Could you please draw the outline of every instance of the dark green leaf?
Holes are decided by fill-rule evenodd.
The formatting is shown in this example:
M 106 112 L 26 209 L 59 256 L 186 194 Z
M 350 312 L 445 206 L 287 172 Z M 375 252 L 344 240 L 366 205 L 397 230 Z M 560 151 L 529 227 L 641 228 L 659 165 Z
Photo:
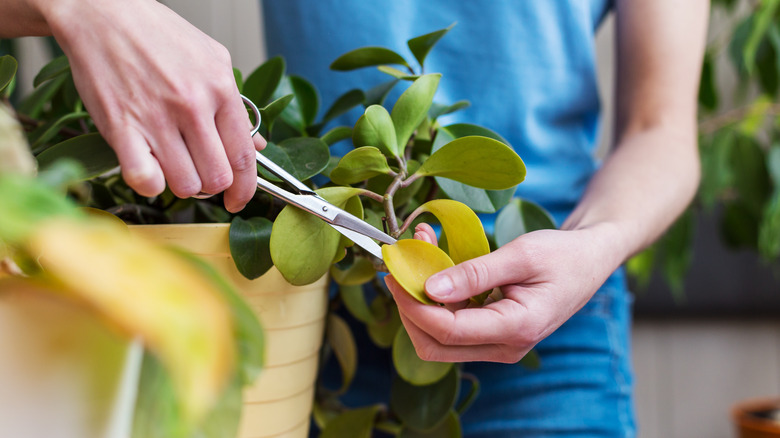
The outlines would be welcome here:
M 497 215 L 495 223 L 495 236 L 496 244 L 500 247 L 510 242 L 523 234 L 534 231 L 544 229 L 554 229 L 556 228 L 553 218 L 539 205 L 527 200 L 514 199 Z
M 369 336 L 374 343 L 381 348 L 388 348 L 392 346 L 397 333 L 402 326 L 400 316 L 396 305 L 388 298 L 379 293 L 373 300 L 370 307 L 372 314 L 375 316 L 373 322 L 367 325 Z
M 182 438 L 188 434 L 182 419 L 172 381 L 162 364 L 150 353 L 145 353 L 141 369 L 138 394 L 136 396 L 131 438 Z
M 780 256 L 780 188 L 777 189 L 773 198 L 768 204 L 764 212 L 762 220 L 759 227 L 759 233 L 758 246 L 760 254 L 768 261 L 774 260 Z
M 63 127 L 74 121 L 81 119 L 89 118 L 89 114 L 86 112 L 79 112 L 75 113 L 70 113 L 63 116 L 46 124 L 41 131 L 41 132 L 36 135 L 31 147 L 34 151 L 38 151 L 43 146 L 57 135 Z
M 419 75 L 411 74 L 395 68 L 385 65 L 381 65 L 377 67 L 379 71 L 397 79 L 413 81 L 419 77 Z
M 713 57 L 711 51 L 706 51 L 703 61 L 698 98 L 699 104 L 707 110 L 715 110 L 718 106 L 718 94 L 715 73 L 715 69 Z
M 698 195 L 705 207 L 712 207 L 725 191 L 732 186 L 734 178 L 732 166 L 732 151 L 736 143 L 736 135 L 733 130 L 723 129 L 715 133 L 711 141 L 700 141 L 700 151 L 702 167 L 702 175 Z
M 339 392 L 343 393 L 349 388 L 355 375 L 357 369 L 358 353 L 356 343 L 348 324 L 341 318 L 334 314 L 330 314 L 328 318 L 327 333 L 327 341 L 335 355 L 342 372 L 342 384 Z
M 763 0 L 760 4 L 758 11 L 753 15 L 754 19 L 748 36 L 742 51 L 745 66 L 749 75 L 755 67 L 756 54 L 768 30 L 775 19 L 775 13 L 780 5 L 780 0 Z
M 397 64 L 409 67 L 407 61 L 399 54 L 389 49 L 381 47 L 363 47 L 349 52 L 339 57 L 330 65 L 330 69 L 340 71 L 346 71 L 360 68 L 385 64 Z
M 267 127 L 273 126 L 274 122 L 293 100 L 295 96 L 290 93 L 275 100 L 264 107 L 259 109 L 260 111 L 262 121 Z
M 455 23 L 454 23 L 444 29 L 438 30 L 427 34 L 410 39 L 407 43 L 409 48 L 419 63 L 423 68 L 425 59 L 432 48 L 446 33 L 454 27 Z
M 242 72 L 238 69 L 237 68 L 233 68 L 233 73 L 235 82 L 240 93 L 244 92 L 243 91 L 243 84 L 244 86 L 243 76 Z
M 270 237 L 273 224 L 270 220 L 260 217 L 254 217 L 246 220 L 236 216 L 231 222 L 229 233 L 229 243 L 231 254 L 238 270 L 243 276 L 250 280 L 258 278 L 268 271 L 273 265 L 270 254 Z
M 399 98 L 392 109 L 391 116 L 393 122 L 395 126 L 396 136 L 398 144 L 397 150 L 404 151 L 407 143 L 413 133 L 426 117 L 437 89 L 441 74 L 428 74 L 421 77 L 414 81 L 411 85 Z
M 459 416 L 452 410 L 445 418 L 443 422 L 432 430 L 423 432 L 408 428 L 402 430 L 396 438 L 462 438 L 462 433 Z
M 452 410 L 459 392 L 460 382 L 459 373 L 456 367 L 451 367 L 447 375 L 438 381 L 430 385 L 419 386 L 410 384 L 396 375 L 392 386 L 390 403 L 391 407 L 405 426 L 420 431 L 429 431 L 441 424 Z
M 332 129 L 323 135 L 322 134 L 321 138 L 328 146 L 332 146 L 332 145 L 344 140 L 352 138 L 352 128 L 345 126 L 339 126 Z
M 434 102 L 431 107 L 428 114 L 429 118 L 434 120 L 441 116 L 455 112 L 470 107 L 470 102 L 466 100 L 461 100 L 451 105 L 447 105 L 439 104 Z
M 375 317 L 368 305 L 365 296 L 362 285 L 340 285 L 339 290 L 342 301 L 350 314 L 358 320 L 366 324 L 374 323 Z
M 691 210 L 687 210 L 682 216 L 680 216 L 660 240 L 660 245 L 662 253 L 662 272 L 665 278 L 677 300 L 681 301 L 684 300 L 684 282 L 693 258 L 694 218 L 693 214 Z
M 0 57 L 0 94 L 11 84 L 15 77 L 18 68 L 18 64 L 15 58 L 9 55 L 4 56 Z
M 760 214 L 754 211 L 754 209 L 747 206 L 744 202 L 734 201 L 725 204 L 723 213 L 721 219 L 721 231 L 723 240 L 728 247 L 735 249 L 740 249 L 745 248 L 755 250 L 758 248 L 759 226 L 761 219 Z
M 403 154 L 403 147 L 399 152 L 399 147 L 396 135 L 397 127 L 395 127 L 390 115 L 384 107 L 377 105 L 372 105 L 366 109 L 365 113 L 358 120 L 353 130 L 353 143 L 355 147 L 368 146 L 373 146 L 377 148 L 387 155 L 398 157 Z
M 63 55 L 55 58 L 42 68 L 33 80 L 34 87 L 38 87 L 45 82 L 60 76 L 70 71 L 70 66 L 67 57 Z
M 766 162 L 766 157 L 760 145 L 755 139 L 745 136 L 740 136 L 732 150 L 731 160 L 734 171 L 734 186 L 745 205 L 751 209 L 754 215 L 760 216 L 767 200 L 772 192 L 771 183 Z
M 365 94 L 364 105 L 367 107 L 373 105 L 383 105 L 386 99 L 390 92 L 400 80 L 394 78 L 394 80 L 380 84 L 366 91 Z
M 365 100 L 364 92 L 358 89 L 353 89 L 342 95 L 337 99 L 327 111 L 323 117 L 323 123 L 331 120 L 337 117 L 362 104 Z
M 453 363 L 447 363 L 422 360 L 417 354 L 410 338 L 404 327 L 401 327 L 398 331 L 393 342 L 392 355 L 394 364 L 399 376 L 408 382 L 414 385 L 429 385 L 439 381 L 447 375 L 453 366 Z
M 282 118 L 291 126 L 302 132 L 313 123 L 319 109 L 319 97 L 316 90 L 312 84 L 301 77 L 295 76 L 291 76 L 283 80 L 279 91 L 283 94 L 288 94 L 288 90 L 296 97 L 282 114 Z
M 19 104 L 18 109 L 20 113 L 25 114 L 33 118 L 39 118 L 45 104 L 51 101 L 54 96 L 63 86 L 68 78 L 67 75 L 60 75 L 49 81 L 45 82 Z
M 119 164 L 115 153 L 99 133 L 92 133 L 70 139 L 53 146 L 36 157 L 40 168 L 46 168 L 59 159 L 67 158 L 72 159 L 79 163 L 84 169 L 83 179 L 91 179 L 117 167 Z
M 744 78 L 748 76 L 748 71 L 745 64 L 744 51 L 748 38 L 753 27 L 754 17 L 753 15 L 747 15 L 735 28 L 729 43 L 728 50 L 728 54 L 740 77 Z
M 768 171 L 775 187 L 780 189 L 780 140 L 771 147 L 767 154 L 767 165 Z
M 335 418 L 328 422 L 319 438 L 371 438 L 374 423 L 376 416 L 380 409 L 378 405 L 345 411 Z
M 243 94 L 259 106 L 265 106 L 271 98 L 275 90 L 281 81 L 285 70 L 285 64 L 283 58 L 279 57 L 274 57 L 265 62 L 249 75 L 244 83 Z
M 278 144 L 269 143 L 262 153 L 295 177 L 302 181 L 309 179 L 323 170 L 328 164 L 330 155 L 327 144 L 318 138 L 312 138 L 298 137 L 285 140 Z M 260 170 L 266 178 L 270 180 L 278 181 L 280 180 L 263 169 Z

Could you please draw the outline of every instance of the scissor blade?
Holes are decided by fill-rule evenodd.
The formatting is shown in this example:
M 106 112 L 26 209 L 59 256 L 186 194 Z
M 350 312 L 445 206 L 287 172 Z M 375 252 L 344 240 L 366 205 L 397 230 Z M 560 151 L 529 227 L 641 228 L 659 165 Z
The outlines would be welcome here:
M 366 222 L 346 212 L 340 212 L 332 219 L 331 223 L 356 232 L 386 244 L 392 244 L 396 243 L 396 239 L 380 231 Z
M 383 261 L 381 247 L 371 239 L 359 233 L 337 225 L 330 223 L 328 224 L 359 246 L 374 256 Z

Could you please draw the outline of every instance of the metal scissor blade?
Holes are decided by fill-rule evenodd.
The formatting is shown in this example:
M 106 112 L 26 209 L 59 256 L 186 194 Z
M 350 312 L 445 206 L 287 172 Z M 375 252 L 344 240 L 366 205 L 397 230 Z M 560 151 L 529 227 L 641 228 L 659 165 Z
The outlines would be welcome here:
M 392 244 L 396 243 L 396 239 L 380 231 L 366 222 L 346 212 L 339 212 L 331 221 L 332 224 L 351 230 L 386 244 Z
M 364 235 L 346 228 L 330 223 L 328 224 L 356 244 L 380 260 L 383 260 L 382 255 L 381 247 L 370 238 Z
M 257 151 L 256 152 L 256 159 L 257 163 L 277 177 L 295 189 L 298 193 L 311 194 L 315 194 L 311 189 L 274 162 Z

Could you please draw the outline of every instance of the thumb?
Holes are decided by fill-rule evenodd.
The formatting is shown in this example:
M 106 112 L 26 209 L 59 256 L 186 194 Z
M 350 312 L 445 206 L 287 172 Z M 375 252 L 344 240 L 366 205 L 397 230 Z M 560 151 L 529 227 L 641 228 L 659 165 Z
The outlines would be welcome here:
M 433 275 L 426 280 L 425 287 L 427 295 L 435 301 L 443 303 L 453 303 L 463 301 L 499 286 L 512 282 L 512 270 L 509 265 L 509 261 L 501 250 L 463 262 Z

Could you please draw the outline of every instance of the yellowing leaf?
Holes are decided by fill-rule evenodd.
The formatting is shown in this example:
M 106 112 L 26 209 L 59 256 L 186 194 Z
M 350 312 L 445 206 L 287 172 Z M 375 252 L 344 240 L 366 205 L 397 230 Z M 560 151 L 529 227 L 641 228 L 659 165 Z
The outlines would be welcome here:
M 418 240 L 407 239 L 397 241 L 394 245 L 382 245 L 382 256 L 389 271 L 402 287 L 416 299 L 425 304 L 431 304 L 435 303 L 425 294 L 425 281 L 432 275 L 455 265 L 448 255 L 436 246 L 426 242 Z
M 466 205 L 457 201 L 441 199 L 427 202 L 421 206 L 414 212 L 413 217 L 425 212 L 433 213 L 441 224 L 446 237 L 449 255 L 456 264 L 490 253 L 490 248 L 479 217 Z
M 104 221 L 83 222 L 57 219 L 42 223 L 29 242 L 29 251 L 40 256 L 38 260 L 45 272 L 63 286 L 67 293 L 85 302 L 122 330 L 142 337 L 149 348 L 158 355 L 169 370 L 180 397 L 185 417 L 197 419 L 215 402 L 232 369 L 235 354 L 228 308 L 218 297 L 218 292 L 197 270 L 170 251 L 129 235 Z
M 422 176 L 437 176 L 447 178 L 479 188 L 493 190 L 502 190 L 515 186 L 524 180 L 526 173 L 526 168 L 521 158 L 508 146 L 497 140 L 480 136 L 467 136 L 453 140 L 435 152 L 427 159 L 416 173 Z

